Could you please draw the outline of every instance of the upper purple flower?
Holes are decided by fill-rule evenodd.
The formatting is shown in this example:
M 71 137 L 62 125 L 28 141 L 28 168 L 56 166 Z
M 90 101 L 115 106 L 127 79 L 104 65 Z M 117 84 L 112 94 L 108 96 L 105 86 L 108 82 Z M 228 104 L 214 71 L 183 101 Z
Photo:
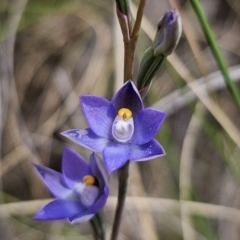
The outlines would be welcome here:
M 101 97 L 86 95 L 80 97 L 83 112 L 90 128 L 82 129 L 73 129 L 65 131 L 62 134 L 78 144 L 85 146 L 97 152 L 102 152 L 105 164 L 109 172 L 112 172 L 118 169 L 125 164 L 127 160 L 134 161 L 142 161 L 154 158 L 165 154 L 164 150 L 160 144 L 155 140 L 152 140 L 160 127 L 166 115 L 166 113 L 149 108 L 144 109 L 143 103 L 138 91 L 132 81 L 128 81 L 123 86 L 116 94 L 113 98 L 111 102 Z
M 93 153 L 90 157 L 90 165 L 77 153 L 73 150 L 69 148 L 65 148 L 62 161 L 62 174 L 51 169 L 40 165 L 34 164 L 37 171 L 40 175 L 44 182 L 51 192 L 57 199 L 49 203 L 37 212 L 34 217 L 35 220 L 51 220 L 68 219 L 72 223 L 77 223 L 87 221 L 93 217 L 105 204 L 109 194 L 109 189 L 107 183 L 108 180 L 106 171 L 99 158 Z

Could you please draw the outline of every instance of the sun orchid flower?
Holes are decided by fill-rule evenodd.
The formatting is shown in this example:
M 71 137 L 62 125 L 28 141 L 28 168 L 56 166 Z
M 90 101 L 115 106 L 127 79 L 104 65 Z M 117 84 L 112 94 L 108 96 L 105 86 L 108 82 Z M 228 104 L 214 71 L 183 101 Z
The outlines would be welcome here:
M 107 169 L 109 172 L 113 172 L 123 166 L 128 160 L 133 161 L 142 161 L 154 158 L 165 154 L 164 150 L 160 144 L 155 140 L 152 140 L 158 131 L 166 115 L 165 113 L 160 111 L 149 108 L 144 109 L 142 100 L 137 89 L 132 81 L 127 81 L 115 95 L 111 102 L 110 102 L 104 98 L 90 95 L 81 96 L 80 100 L 83 112 L 90 128 L 82 129 L 74 129 L 68 130 L 62 133 L 65 136 L 76 143 L 91 149 L 97 152 L 101 152 Z
M 40 165 L 34 164 L 37 171 L 50 191 L 56 198 L 55 200 L 49 203 L 37 212 L 34 217 L 35 220 L 43 220 L 41 221 L 53 220 L 68 219 L 72 223 L 78 223 L 90 220 L 97 212 L 103 208 L 109 194 L 108 181 L 107 173 L 100 159 L 93 153 L 90 157 L 90 164 L 87 163 L 80 155 L 70 148 L 65 148 L 62 160 L 62 174 L 51 169 Z

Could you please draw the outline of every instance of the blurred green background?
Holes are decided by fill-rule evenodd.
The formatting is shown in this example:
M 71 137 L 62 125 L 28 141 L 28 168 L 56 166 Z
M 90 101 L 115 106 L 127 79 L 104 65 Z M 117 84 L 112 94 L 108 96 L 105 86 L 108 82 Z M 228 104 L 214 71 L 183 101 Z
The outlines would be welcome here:
M 123 82 L 123 48 L 122 37 L 116 17 L 114 0 L 47 0 L 0 0 L 0 80 L 1 92 L 0 125 L 1 129 L 0 196 L 0 240 L 58 240 L 93 239 L 91 228 L 88 223 L 70 226 L 67 221 L 51 222 L 36 222 L 32 220 L 32 215 L 42 204 L 35 201 L 21 206 L 22 201 L 50 198 L 49 193 L 32 168 L 31 162 L 39 163 L 59 171 L 61 170 L 61 155 L 66 144 L 74 148 L 87 159 L 91 152 L 70 142 L 61 136 L 59 132 L 73 128 L 79 128 L 87 126 L 79 105 L 79 95 L 90 94 L 111 98 Z M 182 17 L 184 32 L 175 53 L 170 56 L 164 67 L 154 79 L 151 89 L 145 99 L 145 106 L 152 106 L 168 113 L 165 123 L 156 137 L 165 148 L 167 155 L 150 161 L 132 164 L 132 168 L 127 202 L 125 207 L 119 240 L 153 240 L 157 239 L 166 240 L 240 240 L 240 234 L 240 116 L 231 96 L 225 85 L 197 18 L 188 0 L 147 0 L 136 54 L 134 75 L 135 77 L 142 54 L 150 46 L 155 33 L 158 20 L 165 11 L 172 7 L 178 8 Z M 239 88 L 240 72 L 240 0 L 201 0 L 201 4 L 214 32 L 219 47 L 229 68 L 230 75 Z M 110 235 L 115 210 L 117 190 L 117 173 L 110 176 L 111 196 L 105 208 L 107 224 L 107 235 Z M 132 12 L 135 17 L 138 1 L 132 1 Z

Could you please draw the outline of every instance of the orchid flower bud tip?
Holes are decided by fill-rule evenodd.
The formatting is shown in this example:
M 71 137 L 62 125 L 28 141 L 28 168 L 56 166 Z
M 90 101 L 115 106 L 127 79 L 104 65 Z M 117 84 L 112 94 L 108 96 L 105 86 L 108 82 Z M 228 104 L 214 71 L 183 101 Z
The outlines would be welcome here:
M 175 49 L 179 41 L 180 37 L 182 33 L 182 26 L 181 19 L 178 12 L 174 9 L 170 9 L 172 10 L 167 11 L 159 21 L 158 23 L 158 27 L 153 43 L 152 47 L 154 50 L 154 56 L 157 57 L 161 55 L 167 56 L 171 54 Z

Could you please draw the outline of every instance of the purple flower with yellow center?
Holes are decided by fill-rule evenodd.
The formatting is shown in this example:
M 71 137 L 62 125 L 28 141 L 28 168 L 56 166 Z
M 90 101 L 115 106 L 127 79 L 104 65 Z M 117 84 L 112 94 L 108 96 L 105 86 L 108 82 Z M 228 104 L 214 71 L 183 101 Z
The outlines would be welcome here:
M 76 143 L 91 149 L 97 152 L 101 152 L 107 169 L 109 172 L 113 172 L 123 166 L 128 160 L 133 161 L 142 161 L 151 159 L 165 154 L 164 150 L 160 144 L 155 140 L 153 138 L 158 131 L 166 115 L 166 113 L 154 109 L 148 108 L 144 109 L 142 100 L 137 89 L 132 81 L 128 81 L 123 86 L 115 95 L 111 102 L 101 97 L 86 95 L 80 97 L 83 112 L 90 128 L 82 129 L 74 129 L 68 130 L 62 133 L 65 136 Z
M 37 171 L 50 191 L 56 198 L 55 200 L 49 203 L 37 212 L 34 217 L 35 220 L 43 220 L 41 221 L 53 220 L 68 219 L 72 223 L 78 223 L 90 220 L 98 211 L 102 209 L 105 204 L 109 194 L 108 181 L 107 173 L 100 159 L 93 153 L 90 157 L 90 164 L 87 163 L 80 155 L 70 148 L 65 148 L 62 161 L 62 174 L 51 169 L 40 165 L 34 164 Z

